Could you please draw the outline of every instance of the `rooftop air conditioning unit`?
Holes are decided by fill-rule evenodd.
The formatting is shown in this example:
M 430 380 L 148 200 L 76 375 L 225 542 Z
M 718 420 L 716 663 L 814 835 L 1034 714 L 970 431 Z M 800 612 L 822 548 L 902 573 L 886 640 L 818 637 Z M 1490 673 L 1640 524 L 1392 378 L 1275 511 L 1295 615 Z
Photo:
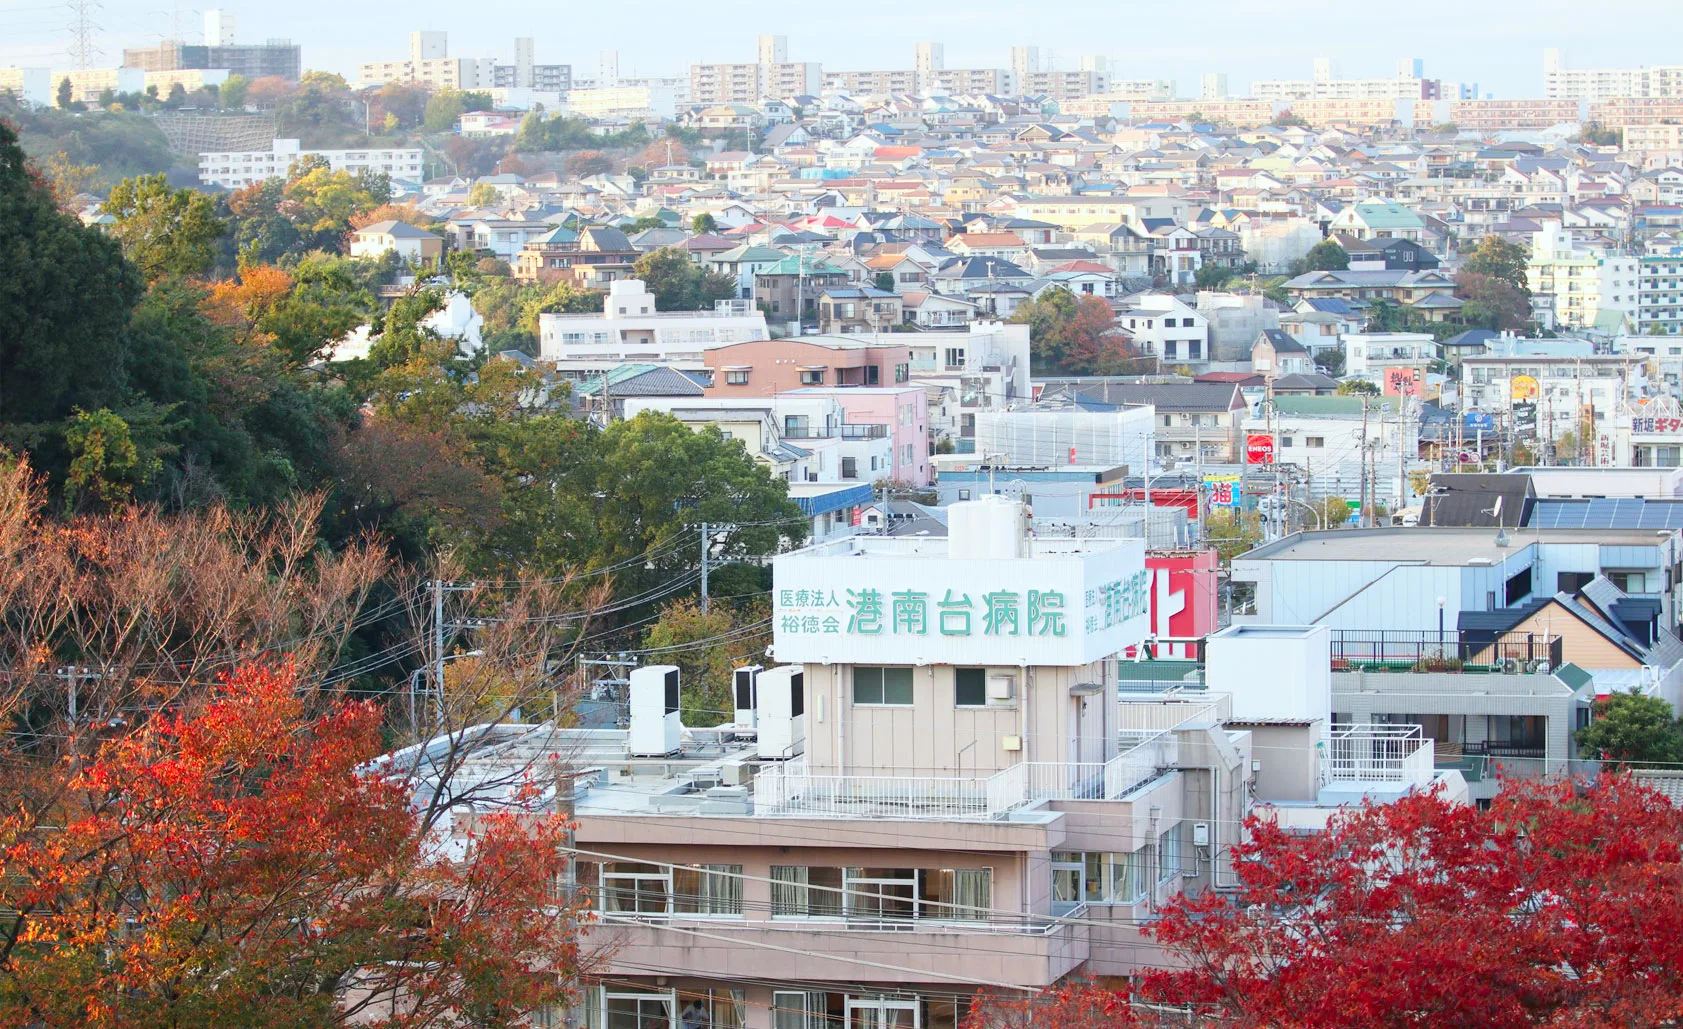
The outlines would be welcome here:
M 785 760 L 804 754 L 804 665 L 783 665 L 761 671 L 757 677 L 757 738 L 758 756 L 765 760 Z
M 663 757 L 681 750 L 680 687 L 680 674 L 677 666 L 657 665 L 641 667 L 631 672 L 629 678 L 629 704 L 630 726 L 628 742 L 629 753 L 635 757 Z
M 757 679 L 762 670 L 762 666 L 753 665 L 735 669 L 733 673 L 734 721 L 738 727 L 754 727 L 757 723 Z

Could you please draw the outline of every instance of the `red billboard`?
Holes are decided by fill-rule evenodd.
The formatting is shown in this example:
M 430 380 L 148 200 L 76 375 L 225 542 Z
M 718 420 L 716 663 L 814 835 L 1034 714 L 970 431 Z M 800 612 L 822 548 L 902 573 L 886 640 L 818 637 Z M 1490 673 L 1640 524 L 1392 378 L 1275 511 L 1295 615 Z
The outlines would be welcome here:
M 1246 464 L 1250 465 L 1274 463 L 1275 455 L 1275 441 L 1272 434 L 1264 433 L 1252 433 L 1246 435 Z
M 1147 552 L 1146 568 L 1151 578 L 1151 633 L 1164 640 L 1201 640 L 1218 629 L 1217 551 L 1210 549 Z M 1162 659 L 1191 659 L 1199 656 L 1196 643 L 1170 642 L 1153 647 L 1151 657 Z M 1134 656 L 1131 647 L 1124 656 Z
M 1385 369 L 1382 393 L 1388 396 L 1400 396 L 1417 397 L 1421 395 L 1425 376 L 1423 369 L 1416 367 L 1393 367 Z

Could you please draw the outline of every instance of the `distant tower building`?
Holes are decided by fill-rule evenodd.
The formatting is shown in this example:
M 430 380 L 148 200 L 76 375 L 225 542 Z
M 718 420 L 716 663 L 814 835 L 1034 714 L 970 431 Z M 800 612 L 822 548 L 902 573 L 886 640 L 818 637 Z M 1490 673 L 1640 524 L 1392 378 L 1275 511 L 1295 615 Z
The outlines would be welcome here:
M 1408 58 L 1398 61 L 1398 77 L 1418 79 L 1423 78 L 1423 58 Z
M 447 33 L 438 31 L 423 31 L 417 30 L 410 33 L 410 61 L 417 64 L 423 61 L 447 58 Z
M 233 13 L 219 9 L 209 9 L 204 14 L 204 45 L 215 47 L 235 46 L 235 21 Z
M 535 50 L 533 37 L 517 37 L 514 42 L 515 87 L 532 88 L 535 82 L 534 68 L 535 64 Z
M 1011 70 L 1016 79 L 1020 84 L 1029 74 L 1040 72 L 1040 49 L 1036 46 L 1013 46 L 1010 51 L 1011 61 Z
M 1325 57 L 1317 57 L 1314 62 L 1314 82 L 1323 83 L 1331 82 L 1335 76 L 1332 59 Z
M 1109 75 L 1109 58 L 1101 55 L 1082 55 L 1079 60 L 1079 68 L 1082 72 L 1095 73 L 1101 75 Z
M 595 84 L 597 88 L 611 88 L 618 85 L 620 76 L 619 67 L 619 52 L 615 50 L 605 50 L 599 52 L 598 58 L 599 62 L 598 79 Z
M 1206 73 L 1201 76 L 1200 100 L 1216 100 L 1228 98 L 1228 81 L 1226 73 Z
M 758 64 L 764 66 L 788 63 L 788 52 L 787 37 L 779 35 L 759 35 L 757 39 Z
M 930 42 L 920 42 L 915 45 L 914 68 L 914 84 L 917 92 L 926 94 L 934 91 L 936 74 L 944 69 L 944 49 L 942 43 Z

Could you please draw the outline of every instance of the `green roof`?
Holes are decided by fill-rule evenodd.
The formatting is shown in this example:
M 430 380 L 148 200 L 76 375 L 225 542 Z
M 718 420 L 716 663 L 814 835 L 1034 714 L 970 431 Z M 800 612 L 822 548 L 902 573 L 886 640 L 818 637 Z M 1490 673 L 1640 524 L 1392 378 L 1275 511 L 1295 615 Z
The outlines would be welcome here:
M 803 273 L 801 269 L 804 264 L 804 274 L 845 274 L 844 270 L 819 259 L 797 255 L 790 255 L 777 263 L 758 272 L 761 275 L 798 275 Z
M 1370 199 L 1354 204 L 1355 211 L 1369 228 L 1422 228 L 1424 223 L 1415 212 L 1392 202 Z
M 1273 398 L 1277 414 L 1309 417 L 1320 416 L 1361 416 L 1364 398 L 1371 417 L 1392 411 L 1397 398 L 1351 395 L 1313 396 L 1309 395 L 1279 395 Z

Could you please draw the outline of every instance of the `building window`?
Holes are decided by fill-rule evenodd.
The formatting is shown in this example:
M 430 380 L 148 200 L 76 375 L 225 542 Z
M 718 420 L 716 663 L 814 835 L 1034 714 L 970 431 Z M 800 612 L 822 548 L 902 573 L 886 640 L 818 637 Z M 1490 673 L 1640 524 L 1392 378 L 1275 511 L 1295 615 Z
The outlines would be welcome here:
M 962 707 L 982 707 L 987 705 L 986 670 L 981 668 L 956 668 L 954 672 L 955 680 L 955 705 Z
M 824 381 L 824 372 L 820 369 L 803 369 L 799 372 L 801 385 L 822 385 Z
M 895 366 L 895 376 L 894 381 L 897 383 L 903 383 L 909 381 L 909 364 L 902 363 Z
M 738 916 L 743 914 L 742 866 L 738 864 L 709 864 L 691 867 L 657 865 L 650 863 L 617 861 L 601 864 L 600 869 L 602 908 L 606 913 L 649 915 Z M 587 873 L 581 872 L 581 882 Z
M 1158 863 L 1158 883 L 1163 884 L 1180 875 L 1180 824 L 1176 823 L 1165 831 L 1159 838 L 1157 849 Z
M 1232 580 L 1231 584 L 1230 601 L 1231 608 L 1230 613 L 1235 616 L 1257 614 L 1257 583 L 1253 581 Z
M 1314 436 L 1307 436 L 1305 439 L 1305 447 L 1315 449 L 1324 448 L 1324 437 Z
M 1062 914 L 1080 904 L 1130 904 L 1140 902 L 1147 893 L 1149 866 L 1146 857 L 1150 852 L 1150 847 L 1139 853 L 1100 853 L 1052 852 L 1052 899 L 1055 913 Z
M 859 705 L 910 706 L 913 702 L 912 668 L 903 667 L 856 666 L 853 672 L 853 703 Z
M 841 460 L 841 477 L 844 479 L 857 479 L 857 459 L 854 457 L 843 457 Z
M 749 374 L 748 370 L 726 370 L 725 381 L 727 385 L 746 385 L 749 380 Z
M 868 386 L 875 386 L 880 384 L 880 370 L 879 366 L 873 365 L 868 365 L 863 368 L 864 376 L 864 384 Z

